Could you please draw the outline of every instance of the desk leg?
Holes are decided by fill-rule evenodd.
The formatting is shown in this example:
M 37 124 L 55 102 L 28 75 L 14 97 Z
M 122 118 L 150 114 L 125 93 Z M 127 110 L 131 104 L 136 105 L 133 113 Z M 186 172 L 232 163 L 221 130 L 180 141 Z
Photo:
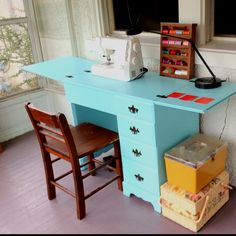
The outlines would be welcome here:
M 77 105 L 72 103 L 71 102 L 72 117 L 74 127 L 75 126 L 79 124 L 80 123 L 79 120 L 79 115 L 77 111 Z

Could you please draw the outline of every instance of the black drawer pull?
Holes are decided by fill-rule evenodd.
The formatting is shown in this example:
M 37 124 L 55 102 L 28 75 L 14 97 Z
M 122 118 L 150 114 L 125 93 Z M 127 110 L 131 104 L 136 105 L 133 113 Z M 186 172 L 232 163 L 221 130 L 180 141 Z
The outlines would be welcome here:
M 131 113 L 138 113 L 138 109 L 133 106 L 135 105 L 130 106 L 132 107 L 129 106 L 128 108 Z
M 144 179 L 140 174 L 136 174 L 134 175 L 137 180 L 139 181 L 143 181 Z
M 142 155 L 141 151 L 139 151 L 136 149 L 132 149 L 133 154 L 137 157 L 140 157 Z
M 134 134 L 135 134 L 139 133 L 139 129 L 133 126 L 134 127 L 130 127 L 130 131 Z

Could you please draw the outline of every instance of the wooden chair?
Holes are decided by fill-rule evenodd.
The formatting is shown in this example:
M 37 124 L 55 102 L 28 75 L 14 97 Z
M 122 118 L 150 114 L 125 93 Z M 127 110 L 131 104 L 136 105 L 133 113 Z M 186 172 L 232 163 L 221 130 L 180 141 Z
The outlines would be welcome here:
M 117 180 L 119 190 L 122 190 L 122 168 L 120 150 L 118 134 L 109 130 L 90 123 L 84 123 L 74 127 L 70 127 L 64 114 L 61 113 L 53 114 L 43 111 L 35 107 L 31 103 L 27 103 L 25 106 L 27 112 L 33 125 L 41 150 L 44 165 L 47 187 L 48 199 L 51 200 L 56 198 L 56 186 L 76 199 L 77 215 L 78 219 L 83 219 L 86 215 L 85 200 L 114 181 Z M 84 189 L 84 180 L 89 176 L 93 175 L 104 166 L 106 166 L 113 169 L 115 177 L 110 178 L 106 183 L 98 187 L 86 195 Z M 107 162 L 100 161 L 94 158 L 94 152 L 111 144 L 113 144 L 114 148 L 114 157 Z M 53 164 L 59 160 L 70 162 L 72 170 L 57 177 L 54 177 Z M 73 174 L 74 186 L 74 193 L 57 182 L 69 174 Z M 86 157 L 87 155 L 88 159 L 85 164 L 80 164 L 79 158 Z M 116 168 L 109 167 L 109 164 L 115 160 Z M 81 171 L 81 167 L 88 166 L 88 171 Z M 51 154 L 57 157 L 52 159 Z

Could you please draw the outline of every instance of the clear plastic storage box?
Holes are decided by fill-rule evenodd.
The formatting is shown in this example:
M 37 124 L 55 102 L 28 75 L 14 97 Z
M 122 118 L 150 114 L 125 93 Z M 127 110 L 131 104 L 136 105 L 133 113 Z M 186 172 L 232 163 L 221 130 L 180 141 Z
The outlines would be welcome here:
M 228 152 L 228 147 L 226 143 L 214 137 L 208 136 L 204 134 L 196 134 L 182 142 L 164 154 L 165 162 L 168 183 L 173 184 L 177 186 L 185 189 L 193 193 L 197 193 L 205 186 L 215 177 L 225 169 L 225 163 Z

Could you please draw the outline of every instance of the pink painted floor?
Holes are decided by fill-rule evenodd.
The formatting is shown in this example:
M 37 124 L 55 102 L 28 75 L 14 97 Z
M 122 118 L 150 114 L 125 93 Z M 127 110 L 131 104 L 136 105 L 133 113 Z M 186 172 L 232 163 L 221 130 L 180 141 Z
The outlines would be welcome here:
M 86 218 L 81 221 L 76 219 L 75 203 L 74 198 L 57 189 L 57 199 L 50 201 L 47 198 L 43 166 L 40 152 L 36 138 L 33 131 L 4 144 L 4 152 L 0 154 L 0 234 L 103 234 L 189 234 L 194 233 L 183 227 L 155 212 L 151 204 L 133 196 L 129 198 L 123 195 L 122 192 L 118 191 L 115 182 L 90 198 L 86 202 L 87 214 Z M 236 234 L 236 190 L 230 191 L 230 200 L 226 204 L 197 234 Z M 101 181 L 103 177 L 109 174 L 107 170 L 104 170 L 104 175 L 96 176 L 92 177 L 94 182 Z M 65 180 L 66 184 L 72 187 L 72 180 L 69 178 Z M 58 165 L 58 172 L 67 167 Z M 88 181 L 88 188 L 92 188 L 92 182 Z

